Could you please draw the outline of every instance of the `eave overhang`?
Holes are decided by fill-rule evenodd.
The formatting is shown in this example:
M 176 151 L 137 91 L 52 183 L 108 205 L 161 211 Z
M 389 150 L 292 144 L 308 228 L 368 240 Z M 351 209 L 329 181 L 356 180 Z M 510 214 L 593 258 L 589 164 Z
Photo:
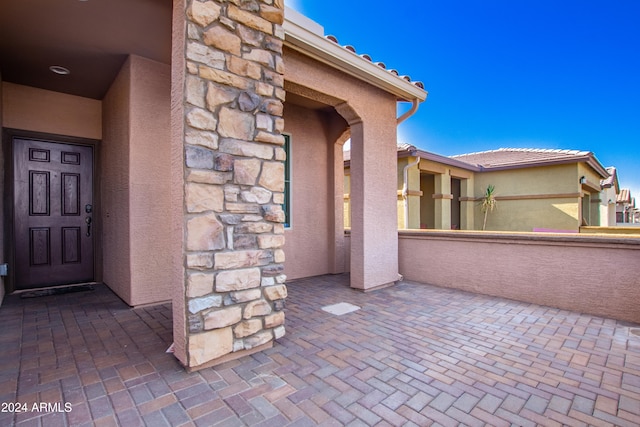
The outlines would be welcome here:
M 303 27 L 292 20 L 285 18 L 283 25 L 285 36 L 284 45 L 322 63 L 381 89 L 392 94 L 402 101 L 411 101 L 415 99 L 423 101 L 427 98 L 427 92 L 410 82 L 392 73 L 327 39 Z

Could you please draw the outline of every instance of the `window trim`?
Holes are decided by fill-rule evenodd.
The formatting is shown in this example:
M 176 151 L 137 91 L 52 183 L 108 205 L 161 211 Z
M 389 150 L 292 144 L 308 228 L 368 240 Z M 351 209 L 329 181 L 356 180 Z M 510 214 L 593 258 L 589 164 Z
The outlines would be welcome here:
M 285 139 L 285 143 L 283 147 L 286 157 L 284 164 L 284 189 L 283 194 L 284 202 L 282 206 L 285 216 L 285 220 L 284 225 L 285 229 L 292 229 L 292 204 L 293 199 L 292 194 L 292 144 L 291 145 L 292 137 L 290 133 L 282 133 Z

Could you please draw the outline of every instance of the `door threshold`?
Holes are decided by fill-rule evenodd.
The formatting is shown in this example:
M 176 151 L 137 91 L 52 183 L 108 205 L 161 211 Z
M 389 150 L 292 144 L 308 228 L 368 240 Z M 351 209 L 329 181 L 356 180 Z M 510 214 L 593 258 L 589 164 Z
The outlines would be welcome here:
M 21 298 L 33 298 L 37 297 L 79 292 L 90 291 L 94 290 L 94 285 L 101 284 L 98 282 L 86 282 L 67 285 L 60 285 L 40 288 L 20 290 L 13 292 L 13 294 L 20 295 Z

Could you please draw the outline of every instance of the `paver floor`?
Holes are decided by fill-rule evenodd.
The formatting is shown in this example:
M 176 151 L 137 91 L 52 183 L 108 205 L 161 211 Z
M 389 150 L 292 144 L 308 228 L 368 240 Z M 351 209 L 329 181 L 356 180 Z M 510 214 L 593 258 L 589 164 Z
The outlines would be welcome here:
M 195 373 L 187 373 L 166 350 L 171 342 L 171 306 L 167 304 L 131 310 L 105 286 L 96 286 L 93 291 L 29 299 L 7 296 L 0 311 L 0 426 L 138 426 L 208 426 L 419 425 L 448 425 L 640 426 L 640 338 L 637 325 L 535 305 L 406 282 L 393 287 L 366 294 L 348 288 L 348 275 L 337 275 L 290 282 L 286 313 L 287 334 L 270 350 Z M 342 302 L 358 305 L 360 310 L 337 316 L 320 308 Z M 15 413 L 15 403 L 26 404 L 27 412 Z

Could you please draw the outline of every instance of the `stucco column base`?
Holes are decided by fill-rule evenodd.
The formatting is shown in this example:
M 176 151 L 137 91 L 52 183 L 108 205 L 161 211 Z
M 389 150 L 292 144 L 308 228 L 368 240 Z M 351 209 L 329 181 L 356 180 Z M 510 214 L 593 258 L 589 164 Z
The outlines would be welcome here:
M 189 366 L 183 365 L 188 372 L 195 372 L 203 369 L 212 367 L 247 356 L 272 348 L 274 344 L 274 340 L 269 342 L 261 345 L 248 350 L 244 350 L 228 354 L 200 365 L 196 366 Z
M 401 281 L 399 280 L 397 281 L 391 282 L 384 284 L 368 288 L 359 288 L 352 286 L 351 287 L 351 288 L 364 293 L 367 293 L 391 287 L 396 285 Z

